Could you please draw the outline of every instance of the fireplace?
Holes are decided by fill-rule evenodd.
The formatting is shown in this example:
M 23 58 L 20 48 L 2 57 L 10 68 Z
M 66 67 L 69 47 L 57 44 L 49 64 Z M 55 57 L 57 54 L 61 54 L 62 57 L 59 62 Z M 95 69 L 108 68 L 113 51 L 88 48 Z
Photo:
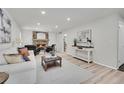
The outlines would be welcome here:
M 44 47 L 48 45 L 48 32 L 34 31 L 33 32 L 33 44 L 37 46 L 41 45 L 42 46 Z

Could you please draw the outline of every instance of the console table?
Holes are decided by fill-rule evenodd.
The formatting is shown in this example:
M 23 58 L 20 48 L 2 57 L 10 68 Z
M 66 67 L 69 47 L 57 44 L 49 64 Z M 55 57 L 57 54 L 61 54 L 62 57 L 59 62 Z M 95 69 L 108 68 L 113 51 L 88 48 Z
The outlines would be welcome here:
M 93 61 L 93 48 L 84 48 L 80 49 L 77 47 L 72 47 L 72 52 L 73 50 L 72 56 L 79 59 L 86 61 L 89 63 L 92 61 Z

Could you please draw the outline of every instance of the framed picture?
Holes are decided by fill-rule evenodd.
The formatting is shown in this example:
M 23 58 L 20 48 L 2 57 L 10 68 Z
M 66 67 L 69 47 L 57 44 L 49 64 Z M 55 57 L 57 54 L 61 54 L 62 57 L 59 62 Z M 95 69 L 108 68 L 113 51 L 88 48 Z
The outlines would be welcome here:
M 0 43 L 10 43 L 11 41 L 11 21 L 8 16 L 4 13 L 4 12 L 0 7 Z
M 91 39 L 92 35 L 92 30 L 91 29 L 87 29 L 85 30 L 84 30 L 77 32 L 78 42 L 83 43 L 87 43 L 87 40 L 91 40 L 92 38 Z

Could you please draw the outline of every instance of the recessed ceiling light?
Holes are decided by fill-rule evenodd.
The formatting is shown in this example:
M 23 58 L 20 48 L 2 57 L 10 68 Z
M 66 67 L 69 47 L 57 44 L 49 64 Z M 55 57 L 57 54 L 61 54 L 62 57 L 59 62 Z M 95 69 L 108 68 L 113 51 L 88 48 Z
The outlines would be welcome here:
M 55 28 L 58 28 L 58 25 L 56 25 Z
M 70 21 L 72 19 L 69 17 L 68 16 L 67 21 Z
M 67 35 L 68 34 L 64 34 L 65 38 Z
M 40 23 L 37 23 L 37 25 L 40 25 Z
M 43 15 L 47 13 L 45 11 L 41 11 L 42 16 Z

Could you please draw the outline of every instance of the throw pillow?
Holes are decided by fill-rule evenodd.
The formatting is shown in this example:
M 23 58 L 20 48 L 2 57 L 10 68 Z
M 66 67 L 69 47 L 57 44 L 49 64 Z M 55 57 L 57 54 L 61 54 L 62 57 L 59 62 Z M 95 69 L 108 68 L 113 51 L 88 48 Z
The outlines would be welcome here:
M 27 56 L 23 56 L 24 61 L 30 61 L 29 57 Z
M 10 64 L 20 63 L 23 62 L 22 57 L 21 55 L 17 54 L 3 54 L 3 56 L 4 56 L 7 63 Z
M 27 48 L 23 47 L 24 48 L 18 48 L 19 54 L 23 56 L 29 56 L 29 53 Z

